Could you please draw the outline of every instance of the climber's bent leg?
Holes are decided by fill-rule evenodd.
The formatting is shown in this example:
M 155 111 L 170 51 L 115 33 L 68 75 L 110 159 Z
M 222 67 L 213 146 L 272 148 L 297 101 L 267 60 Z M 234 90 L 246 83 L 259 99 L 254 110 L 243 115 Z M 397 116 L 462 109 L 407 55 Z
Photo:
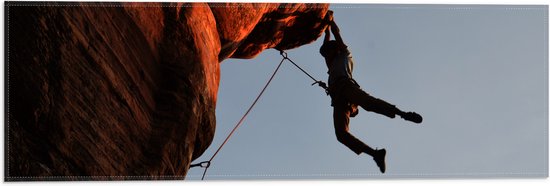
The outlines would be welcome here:
M 383 100 L 373 97 L 359 88 L 359 86 L 355 85 L 349 85 L 344 87 L 342 93 L 346 98 L 349 102 L 357 104 L 367 111 L 369 111 L 384 115 L 391 118 L 395 118 L 396 113 L 398 115 L 404 113 L 395 106 Z
M 353 136 L 349 131 L 349 118 L 350 112 L 347 107 L 341 106 L 334 106 L 333 115 L 335 132 L 338 141 L 346 146 L 357 154 L 359 154 L 363 152 L 368 154 L 372 156 L 375 151 L 370 147 Z

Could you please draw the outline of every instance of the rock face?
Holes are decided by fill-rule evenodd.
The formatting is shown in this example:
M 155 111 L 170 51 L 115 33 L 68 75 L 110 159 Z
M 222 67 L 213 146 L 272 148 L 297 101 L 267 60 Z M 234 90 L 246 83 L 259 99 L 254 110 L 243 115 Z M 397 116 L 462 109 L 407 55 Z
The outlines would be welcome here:
M 252 58 L 267 48 L 290 49 L 312 42 L 321 35 L 326 26 L 320 22 L 328 10 L 328 4 L 280 4 L 132 3 L 34 3 L 6 2 L 6 76 L 5 173 L 6 181 L 29 180 L 100 180 L 123 179 L 184 179 L 191 161 L 199 157 L 211 143 L 215 129 L 215 111 L 220 72 L 219 62 L 227 58 Z

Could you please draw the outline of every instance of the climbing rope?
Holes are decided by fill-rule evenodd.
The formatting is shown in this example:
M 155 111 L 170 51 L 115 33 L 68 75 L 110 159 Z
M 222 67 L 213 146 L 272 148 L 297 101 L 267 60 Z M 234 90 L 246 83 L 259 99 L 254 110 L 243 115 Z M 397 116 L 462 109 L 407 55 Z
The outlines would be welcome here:
M 285 59 L 292 63 L 292 64 L 300 70 L 315 82 L 312 85 L 318 84 L 320 87 L 324 89 L 328 96 L 328 88 L 325 83 L 316 79 L 307 72 L 293 61 L 289 58 L 288 59 L 288 54 L 282 50 L 279 50 L 280 54 L 283 58 L 283 60 Z
M 200 167 L 205 169 L 202 176 L 201 180 L 204 180 L 207 171 L 210 166 L 212 161 L 231 137 L 234 133 L 242 124 L 244 120 L 253 108 L 265 91 L 275 76 L 278 71 L 285 60 L 288 60 L 308 76 L 316 82 L 311 85 L 319 84 L 328 94 L 328 89 L 325 83 L 317 80 L 295 63 L 289 58 L 286 52 L 280 50 L 280 55 L 284 58 L 280 62 L 271 76 L 264 86 L 259 94 L 242 117 L 222 143 L 208 161 L 204 161 L 199 163 L 193 164 L 190 165 L 190 168 L 195 167 Z

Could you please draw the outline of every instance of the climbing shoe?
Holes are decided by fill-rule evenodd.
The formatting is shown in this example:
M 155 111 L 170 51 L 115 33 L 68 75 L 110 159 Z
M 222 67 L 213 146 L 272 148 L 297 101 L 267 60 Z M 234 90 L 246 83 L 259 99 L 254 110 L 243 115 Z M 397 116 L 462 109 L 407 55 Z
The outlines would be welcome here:
M 422 116 L 414 112 L 406 112 L 401 114 L 401 117 L 406 120 L 409 121 L 416 123 L 421 123 L 423 119 Z
M 386 151 L 385 149 L 381 149 L 379 150 L 375 150 L 374 155 L 373 153 L 373 158 L 379 168 L 382 173 L 385 173 L 386 166 L 385 163 L 385 159 Z

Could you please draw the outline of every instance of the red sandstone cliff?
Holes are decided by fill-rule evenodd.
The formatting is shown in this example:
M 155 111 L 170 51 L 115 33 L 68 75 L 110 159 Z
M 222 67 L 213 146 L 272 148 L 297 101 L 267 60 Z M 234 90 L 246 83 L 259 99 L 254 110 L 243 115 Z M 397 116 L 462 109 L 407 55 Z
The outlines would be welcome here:
M 129 179 L 183 179 L 191 161 L 199 157 L 211 143 L 215 129 L 215 110 L 220 72 L 219 63 L 226 58 L 252 58 L 267 48 L 290 49 L 312 42 L 320 36 L 325 27 L 320 21 L 327 11 L 328 4 L 280 4 L 132 3 L 28 3 L 6 2 L 6 74 L 5 175 L 7 181 L 24 180 L 90 180 Z

